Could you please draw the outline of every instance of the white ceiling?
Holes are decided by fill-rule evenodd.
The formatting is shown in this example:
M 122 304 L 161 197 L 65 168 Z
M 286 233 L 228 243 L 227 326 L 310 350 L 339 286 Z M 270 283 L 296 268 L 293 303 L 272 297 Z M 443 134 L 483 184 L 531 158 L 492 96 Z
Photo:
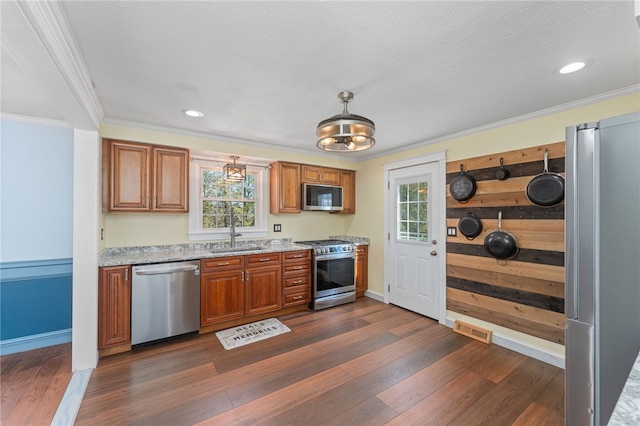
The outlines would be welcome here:
M 349 110 L 376 122 L 376 145 L 371 150 L 340 155 L 364 159 L 469 130 L 597 96 L 637 91 L 640 80 L 640 32 L 635 17 L 633 1 L 414 1 L 410 2 L 172 1 L 87 1 L 27 2 L 2 1 L 2 113 L 61 119 L 81 128 L 104 121 L 198 133 L 228 140 L 244 141 L 321 154 L 314 142 L 316 123 L 342 111 L 336 95 L 345 89 L 356 93 Z M 571 61 L 588 59 L 592 64 L 572 75 L 554 75 L 554 69 Z M 187 107 L 203 111 L 204 118 L 188 118 L 180 112 Z

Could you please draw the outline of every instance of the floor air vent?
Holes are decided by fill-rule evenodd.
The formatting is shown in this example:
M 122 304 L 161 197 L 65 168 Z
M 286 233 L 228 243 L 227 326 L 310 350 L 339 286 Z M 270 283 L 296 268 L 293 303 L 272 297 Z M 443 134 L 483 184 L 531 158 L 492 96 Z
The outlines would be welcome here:
M 457 320 L 454 322 L 453 331 L 455 332 L 464 335 L 468 337 L 482 342 L 487 344 L 491 343 L 492 331 L 473 325 Z

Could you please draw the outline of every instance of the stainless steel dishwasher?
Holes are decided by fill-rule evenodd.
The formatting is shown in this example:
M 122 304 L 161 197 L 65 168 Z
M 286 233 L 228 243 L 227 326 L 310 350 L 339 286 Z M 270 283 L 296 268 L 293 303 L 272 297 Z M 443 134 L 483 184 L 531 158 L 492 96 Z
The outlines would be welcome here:
M 132 345 L 148 342 L 191 332 L 199 330 L 200 320 L 200 261 L 195 261 L 180 262 L 133 266 L 132 271 L 132 306 L 131 321 Z

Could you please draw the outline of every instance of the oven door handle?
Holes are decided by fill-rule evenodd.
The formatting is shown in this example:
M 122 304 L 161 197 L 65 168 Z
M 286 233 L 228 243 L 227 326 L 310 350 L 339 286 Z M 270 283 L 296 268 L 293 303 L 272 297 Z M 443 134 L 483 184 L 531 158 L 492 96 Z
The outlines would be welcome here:
M 341 259 L 355 259 L 355 253 L 351 253 L 343 252 L 342 253 L 324 254 L 315 256 L 315 260 L 318 261 L 332 260 Z

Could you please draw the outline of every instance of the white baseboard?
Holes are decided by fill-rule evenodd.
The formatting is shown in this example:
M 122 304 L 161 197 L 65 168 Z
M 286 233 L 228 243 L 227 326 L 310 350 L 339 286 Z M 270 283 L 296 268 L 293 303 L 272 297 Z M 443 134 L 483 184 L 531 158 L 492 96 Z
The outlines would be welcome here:
M 0 355 L 5 355 L 50 346 L 72 342 L 72 328 L 61 330 L 16 338 L 0 341 Z
M 64 426 L 74 424 L 78 412 L 86 390 L 93 369 L 87 369 L 74 372 L 56 412 L 50 426 Z
M 530 357 L 547 363 L 563 369 L 565 368 L 565 358 L 557 354 L 523 341 L 521 341 L 511 336 L 505 336 L 493 330 L 492 338 L 492 342 L 498 345 Z M 452 329 L 455 321 L 451 318 L 446 318 L 446 325 Z
M 365 292 L 365 296 L 384 303 L 384 295 L 378 294 L 380 293 L 373 292 L 369 290 L 366 290 Z

